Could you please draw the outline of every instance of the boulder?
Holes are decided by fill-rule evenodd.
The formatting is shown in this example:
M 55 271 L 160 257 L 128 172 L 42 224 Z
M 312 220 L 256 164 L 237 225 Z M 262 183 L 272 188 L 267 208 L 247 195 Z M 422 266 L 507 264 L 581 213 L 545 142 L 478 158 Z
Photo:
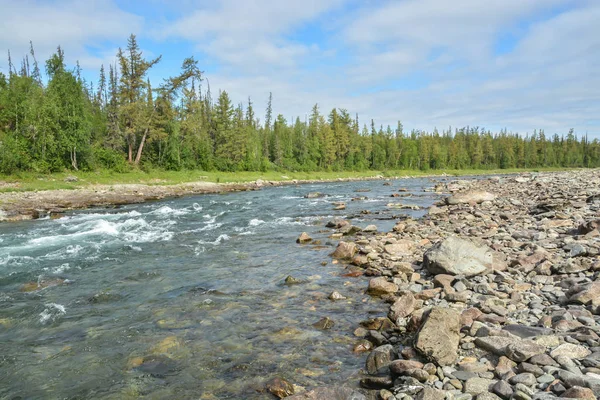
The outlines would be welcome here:
M 421 400 L 442 400 L 446 399 L 446 393 L 442 390 L 437 389 L 428 387 L 424 387 L 417 395 L 414 399 Z
M 384 248 L 386 253 L 394 256 L 403 255 L 410 255 L 413 253 L 413 249 L 415 245 L 413 241 L 407 240 L 399 240 L 397 243 L 385 245 Z
M 371 352 L 367 358 L 366 363 L 366 369 L 369 374 L 376 374 L 379 369 L 389 366 L 396 357 L 396 353 L 392 345 L 388 344 L 376 348 Z
M 491 201 L 495 200 L 496 196 L 491 193 L 483 191 L 467 191 L 469 192 L 458 193 L 450 197 L 445 200 L 448 205 L 454 205 L 468 203 L 481 203 L 485 201 Z
M 484 245 L 478 245 L 469 240 L 451 236 L 437 243 L 428 250 L 424 255 L 423 262 L 426 268 L 433 274 L 441 274 L 462 275 L 468 277 L 485 273 L 493 269 L 494 259 L 494 252 L 488 247 Z
M 346 242 L 340 241 L 336 249 L 331 255 L 334 258 L 351 260 L 357 251 L 357 247 L 355 243 L 350 242 Z
M 586 305 L 590 304 L 595 305 L 600 305 L 600 281 L 594 282 L 582 285 L 578 285 L 571 289 L 567 294 L 569 297 L 569 302 L 581 304 Z
M 555 359 L 560 356 L 565 356 L 571 359 L 581 359 L 585 358 L 591 354 L 591 351 L 587 348 L 583 346 L 569 343 L 564 343 L 552 350 L 550 354 Z
M 312 239 L 306 232 L 302 232 L 298 238 L 297 237 L 296 242 L 301 244 L 310 242 Z
M 457 352 L 460 339 L 460 314 L 456 311 L 452 309 L 439 307 L 433 307 L 426 318 L 418 334 L 415 345 L 415 348 L 427 357 L 442 366 L 452 365 L 458 356 Z
M 412 293 L 406 292 L 397 299 L 390 307 L 389 318 L 393 321 L 397 321 L 398 318 L 404 318 L 410 315 L 414 311 L 416 303 L 416 300 Z
M 368 293 L 372 295 L 379 295 L 392 294 L 398 291 L 398 286 L 393 283 L 388 281 L 386 277 L 378 277 L 370 280 L 368 287 Z

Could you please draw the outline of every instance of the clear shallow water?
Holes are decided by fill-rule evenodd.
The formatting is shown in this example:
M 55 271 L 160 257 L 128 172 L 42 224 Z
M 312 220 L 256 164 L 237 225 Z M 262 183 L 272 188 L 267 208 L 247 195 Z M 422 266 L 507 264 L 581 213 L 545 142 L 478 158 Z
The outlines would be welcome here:
M 352 354 L 353 330 L 368 315 L 384 316 L 384 305 L 364 294 L 365 279 L 342 277 L 344 267 L 332 264 L 328 254 L 334 249 L 324 225 L 333 216 L 352 217 L 354 225 L 376 224 L 382 232 L 394 226 L 393 214 L 420 216 L 422 212 L 387 208 L 388 203 L 429 206 L 437 197 L 422 191 L 435 183 L 427 179 L 405 179 L 384 187 L 382 181 L 319 184 L 270 188 L 255 192 L 197 196 L 111 209 L 99 209 L 75 212 L 63 218 L 0 225 L 0 398 L 199 398 L 203 399 L 268 398 L 268 394 L 256 392 L 267 378 L 279 375 L 303 387 L 349 380 L 364 364 L 365 355 Z M 304 230 L 324 246 L 297 245 L 294 240 Z M 324 316 L 335 320 L 333 329 L 323 332 L 311 326 Z M 349 298 L 335 303 L 326 298 L 335 289 Z M 400 188 L 407 188 L 413 195 L 404 199 L 389 197 Z M 283 281 L 288 274 L 305 282 L 287 287 Z M 305 199 L 304 194 L 317 191 L 327 194 L 325 198 Z M 346 201 L 347 210 L 333 211 L 333 201 Z M 366 200 L 351 202 L 351 198 L 367 196 Z M 374 214 L 359 215 L 366 208 Z M 359 194 L 356 189 L 371 189 Z

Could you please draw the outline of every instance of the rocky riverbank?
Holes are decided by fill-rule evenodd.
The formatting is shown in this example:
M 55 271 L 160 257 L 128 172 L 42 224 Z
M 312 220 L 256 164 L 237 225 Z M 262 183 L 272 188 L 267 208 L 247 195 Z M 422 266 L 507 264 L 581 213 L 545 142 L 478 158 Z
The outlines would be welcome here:
M 348 276 L 365 275 L 369 277 L 367 292 L 390 304 L 388 315 L 366 320 L 354 333 L 357 337 L 355 351 L 369 351 L 361 384 L 370 398 L 389 399 L 539 399 L 566 398 L 595 399 L 600 393 L 600 177 L 597 170 L 532 174 L 507 177 L 493 177 L 483 180 L 459 180 L 437 185 L 435 190 L 448 195 L 419 220 L 401 219 L 389 233 L 372 232 L 373 228 L 343 238 L 332 256 L 345 264 Z M 337 231 L 332 237 L 355 232 L 349 221 L 335 220 L 328 225 Z M 349 390 L 348 395 L 336 398 L 361 399 L 361 394 Z M 403 188 L 390 186 L 390 196 Z

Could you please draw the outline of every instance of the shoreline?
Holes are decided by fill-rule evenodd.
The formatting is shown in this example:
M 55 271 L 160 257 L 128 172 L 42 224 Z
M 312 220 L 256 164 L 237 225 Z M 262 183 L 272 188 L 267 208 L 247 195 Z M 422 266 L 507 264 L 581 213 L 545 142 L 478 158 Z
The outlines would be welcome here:
M 0 192 L 0 222 L 13 222 L 31 220 L 46 217 L 58 217 L 68 211 L 100 207 L 112 207 L 130 204 L 134 204 L 192 195 L 209 194 L 222 194 L 232 192 L 258 190 L 267 187 L 335 182 L 347 182 L 379 180 L 413 179 L 455 176 L 444 172 L 431 174 L 396 176 L 385 176 L 381 175 L 350 177 L 342 177 L 327 179 L 295 179 L 267 180 L 259 179 L 247 182 L 238 182 L 218 183 L 206 181 L 188 182 L 162 185 L 131 183 L 99 184 L 91 184 L 81 187 L 70 189 L 31 190 L 21 191 L 10 191 Z M 498 175 L 497 171 L 464 171 L 469 175 Z M 525 171 L 513 171 L 509 170 L 501 175 L 514 175 L 536 173 Z
M 445 193 L 451 196 L 431 207 L 424 217 L 399 221 L 391 232 L 360 232 L 355 236 L 345 236 L 332 255 L 346 270 L 369 278 L 367 292 L 389 304 L 389 314 L 364 321 L 355 331 L 357 349 L 370 351 L 359 386 L 381 399 L 444 399 L 450 392 L 455 399 L 552 399 L 560 396 L 592 399 L 600 396 L 600 218 L 600 175 L 596 170 L 493 177 L 478 181 L 458 179 L 444 184 Z

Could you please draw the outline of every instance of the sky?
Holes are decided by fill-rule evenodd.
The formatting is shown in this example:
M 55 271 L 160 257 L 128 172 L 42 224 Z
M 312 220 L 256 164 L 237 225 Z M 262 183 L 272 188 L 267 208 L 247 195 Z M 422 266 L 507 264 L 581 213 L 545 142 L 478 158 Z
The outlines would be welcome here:
M 45 60 L 60 44 L 70 65 L 79 61 L 87 78 L 96 80 L 100 66 L 114 63 L 117 49 L 126 46 L 128 36 L 135 33 L 147 59 L 162 55 L 162 61 L 150 72 L 153 83 L 178 73 L 183 59 L 194 55 L 214 95 L 221 89 L 226 90 L 235 103 L 244 102 L 251 97 L 258 115 L 264 115 L 269 92 L 273 92 L 273 111 L 289 119 L 308 114 L 316 102 L 326 116 L 335 106 L 359 114 L 360 122 L 395 126 L 400 119 L 406 129 L 441 130 L 449 127 L 478 126 L 495 131 L 503 128 L 525 134 L 544 128 L 546 134 L 566 134 L 571 127 L 579 134 L 600 137 L 600 0 L 180 0 L 0 0 L 0 49 L 17 60 L 28 52 L 29 40 L 33 41 L 38 60 Z M 1 57 L 0 72 L 6 73 L 8 68 L 6 57 Z

